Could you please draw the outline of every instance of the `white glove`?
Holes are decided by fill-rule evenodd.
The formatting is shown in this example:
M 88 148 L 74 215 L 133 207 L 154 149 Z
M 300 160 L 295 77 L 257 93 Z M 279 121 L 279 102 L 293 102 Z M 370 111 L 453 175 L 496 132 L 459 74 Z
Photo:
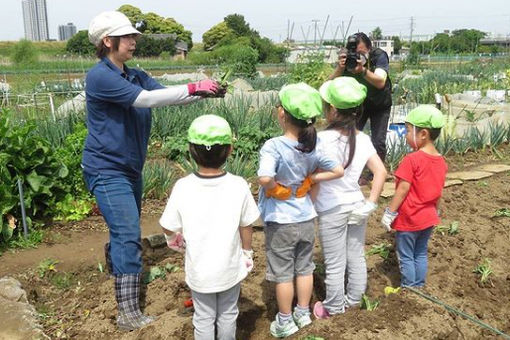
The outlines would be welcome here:
M 391 226 L 394 221 L 397 217 L 398 216 L 398 212 L 392 212 L 388 209 L 390 208 L 386 208 L 384 212 L 384 214 L 381 220 L 381 222 L 384 228 L 389 232 L 391 231 Z
M 370 201 L 366 200 L 363 206 L 360 207 L 352 211 L 349 216 L 348 220 L 348 224 L 351 225 L 360 225 L 365 221 L 366 221 L 372 212 L 376 210 L 377 206 L 378 205 Z
M 248 250 L 242 249 L 242 259 L 244 262 L 249 273 L 250 272 L 252 271 L 254 266 L 253 257 L 253 250 Z

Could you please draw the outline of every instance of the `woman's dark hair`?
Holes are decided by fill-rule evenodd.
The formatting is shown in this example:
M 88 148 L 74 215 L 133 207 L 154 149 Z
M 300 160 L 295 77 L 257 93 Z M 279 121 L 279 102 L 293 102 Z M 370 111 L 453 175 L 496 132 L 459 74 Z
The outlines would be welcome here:
M 111 52 L 112 51 L 117 51 L 119 47 L 120 41 L 120 37 L 116 36 L 112 37 L 108 37 L 112 41 L 112 45 L 110 49 L 105 45 L 103 41 L 101 41 L 100 45 L 96 47 L 96 56 L 101 59 L 107 56 L 107 54 Z
M 315 128 L 313 124 L 315 123 L 315 118 L 310 119 L 310 122 L 303 120 L 298 119 L 294 117 L 289 113 L 285 111 L 286 116 L 292 125 L 299 128 L 298 141 L 298 146 L 296 146 L 296 149 L 302 152 L 307 153 L 311 153 L 315 149 L 317 141 L 317 133 Z
M 372 44 L 370 39 L 366 34 L 362 32 L 357 32 L 359 33 L 355 33 L 357 45 L 361 41 L 364 43 L 369 50 L 372 48 Z
M 330 130 L 342 130 L 347 131 L 348 135 L 349 156 L 347 162 L 344 166 L 344 170 L 351 164 L 354 157 L 356 146 L 356 129 L 357 117 L 361 116 L 362 106 L 352 108 L 344 109 L 340 109 L 330 106 L 330 110 L 334 110 L 335 116 L 334 121 L 325 129 Z
M 224 165 L 229 154 L 230 149 L 231 145 L 222 145 L 216 144 L 211 146 L 207 146 L 189 143 L 189 147 L 190 153 L 194 161 L 199 165 L 208 168 L 220 168 Z

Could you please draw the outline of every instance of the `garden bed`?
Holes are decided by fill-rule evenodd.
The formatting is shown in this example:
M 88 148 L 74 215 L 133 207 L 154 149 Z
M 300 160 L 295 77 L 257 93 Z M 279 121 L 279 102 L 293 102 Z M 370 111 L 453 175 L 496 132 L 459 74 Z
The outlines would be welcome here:
M 53 338 L 91 339 L 193 339 L 191 312 L 184 309 L 183 303 L 190 295 L 184 280 L 183 256 L 164 248 L 154 250 L 149 248 L 143 253 L 146 266 L 178 266 L 177 270 L 148 283 L 145 302 L 146 313 L 160 317 L 155 323 L 140 330 L 128 333 L 117 332 L 115 325 L 116 307 L 113 290 L 113 281 L 98 267 L 98 259 L 104 264 L 101 250 L 102 242 L 107 239 L 103 222 L 97 216 L 70 226 L 75 231 L 65 231 L 66 224 L 56 230 L 66 236 L 50 245 L 39 246 L 37 257 L 29 257 L 32 250 L 17 254 L 31 258 L 33 264 L 13 270 L 26 289 L 30 300 L 39 312 L 45 332 Z M 508 190 L 510 183 L 510 173 L 504 172 L 479 181 L 468 182 L 445 189 L 443 204 L 443 227 L 435 231 L 430 243 L 428 280 L 425 292 L 505 332 L 510 333 L 510 267 L 507 258 L 510 253 L 510 217 L 492 217 L 499 208 L 510 208 Z M 463 339 L 496 338 L 495 334 L 447 311 L 443 308 L 407 291 L 385 297 L 383 291 L 385 286 L 399 286 L 399 272 L 393 246 L 393 236 L 384 232 L 378 221 L 387 202 L 383 200 L 376 216 L 371 218 L 367 234 L 366 250 L 383 243 L 390 245 L 387 260 L 376 254 L 367 256 L 369 285 L 367 295 L 380 300 L 379 308 L 371 312 L 354 308 L 330 319 L 315 321 L 290 339 L 300 339 L 310 335 L 320 336 L 326 339 L 364 339 L 368 338 L 393 339 L 415 338 L 419 335 L 422 339 Z M 276 312 L 274 287 L 265 280 L 264 234 L 260 228 L 254 232 L 255 269 L 242 284 L 237 339 L 269 339 L 269 325 Z M 145 233 L 157 230 L 157 219 L 165 205 L 165 201 L 150 201 L 145 204 L 143 226 Z M 56 247 L 68 248 L 55 266 L 56 272 L 48 271 L 41 277 L 38 265 Z M 490 260 L 493 273 L 485 283 L 480 283 L 480 276 L 472 271 L 486 258 Z M 88 234 L 98 238 L 85 246 L 94 248 L 93 255 L 84 254 L 84 260 L 80 262 L 70 257 L 80 258 L 84 250 L 76 251 L 77 243 Z M 324 297 L 323 275 L 320 269 L 315 272 L 314 301 Z M 317 245 L 315 257 L 316 263 L 322 263 L 320 249 Z M 2 259 L 7 267 L 13 257 L 6 253 Z M 463 165 L 452 164 L 450 159 L 450 167 L 462 171 Z M 453 223 L 458 227 L 458 232 L 450 232 Z M 485 157 L 491 157 L 478 155 L 479 162 Z

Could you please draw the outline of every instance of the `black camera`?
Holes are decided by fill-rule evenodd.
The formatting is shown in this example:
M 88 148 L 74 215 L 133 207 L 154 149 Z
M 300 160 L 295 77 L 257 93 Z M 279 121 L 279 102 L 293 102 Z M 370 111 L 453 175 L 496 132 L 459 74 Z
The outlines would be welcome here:
M 355 69 L 358 63 L 358 59 L 360 59 L 360 55 L 361 54 L 356 51 L 357 50 L 358 40 L 356 35 L 352 35 L 348 37 L 346 45 L 347 52 L 346 55 L 346 68 L 347 70 L 351 70 Z

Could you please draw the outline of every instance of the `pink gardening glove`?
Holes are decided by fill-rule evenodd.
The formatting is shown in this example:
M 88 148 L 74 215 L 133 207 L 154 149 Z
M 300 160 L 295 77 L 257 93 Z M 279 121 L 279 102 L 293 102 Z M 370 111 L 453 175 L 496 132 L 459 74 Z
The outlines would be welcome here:
M 168 248 L 181 253 L 184 253 L 186 244 L 185 243 L 184 239 L 181 233 L 177 232 L 178 233 L 175 233 L 174 237 L 169 236 L 165 234 L 165 240 L 166 238 Z
M 253 255 L 253 250 L 249 249 L 251 250 L 242 249 L 242 260 L 244 261 L 248 272 L 250 272 L 252 271 L 254 266 Z
M 188 89 L 189 95 L 204 97 L 213 97 L 224 96 L 224 93 L 220 89 L 219 83 L 217 81 L 209 79 L 205 79 L 197 82 L 188 84 Z

